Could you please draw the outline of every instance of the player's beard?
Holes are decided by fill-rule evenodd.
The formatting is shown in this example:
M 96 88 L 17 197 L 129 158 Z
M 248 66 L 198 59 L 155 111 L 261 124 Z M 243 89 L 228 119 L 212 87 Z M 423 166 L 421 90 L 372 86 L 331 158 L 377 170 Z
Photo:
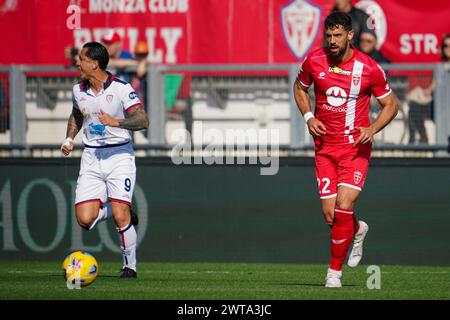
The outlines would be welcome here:
M 331 55 L 336 58 L 342 58 L 344 55 L 347 49 L 348 45 L 348 42 L 346 45 L 342 47 L 336 46 L 338 49 L 337 51 L 332 51 L 330 50 Z M 331 49 L 330 47 L 329 49 Z

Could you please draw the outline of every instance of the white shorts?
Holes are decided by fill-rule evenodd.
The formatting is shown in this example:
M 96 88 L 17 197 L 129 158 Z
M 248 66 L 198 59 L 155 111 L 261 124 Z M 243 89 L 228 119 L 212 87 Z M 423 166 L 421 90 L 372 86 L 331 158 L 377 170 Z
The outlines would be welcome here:
M 95 201 L 99 201 L 103 203 L 108 200 L 118 202 L 125 203 L 131 206 L 132 198 L 136 177 L 136 171 L 134 151 L 131 143 L 122 146 L 101 148 L 95 148 L 85 147 L 82 155 L 79 176 L 77 181 L 75 205 L 87 202 Z

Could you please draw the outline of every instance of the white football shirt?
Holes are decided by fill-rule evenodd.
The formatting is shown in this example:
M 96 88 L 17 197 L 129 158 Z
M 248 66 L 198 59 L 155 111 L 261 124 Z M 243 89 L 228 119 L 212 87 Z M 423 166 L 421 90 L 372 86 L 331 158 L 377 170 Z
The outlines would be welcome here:
M 98 117 L 100 114 L 100 109 L 109 114 L 116 119 L 124 119 L 127 112 L 132 110 L 142 105 L 140 100 L 131 85 L 108 72 L 108 78 L 103 88 L 96 96 L 90 87 L 89 81 L 85 80 L 78 83 L 73 87 L 73 107 L 81 111 L 84 117 L 83 126 L 83 142 L 86 146 L 97 147 L 121 144 L 131 141 L 131 131 L 126 129 L 115 127 L 106 126 L 101 123 Z

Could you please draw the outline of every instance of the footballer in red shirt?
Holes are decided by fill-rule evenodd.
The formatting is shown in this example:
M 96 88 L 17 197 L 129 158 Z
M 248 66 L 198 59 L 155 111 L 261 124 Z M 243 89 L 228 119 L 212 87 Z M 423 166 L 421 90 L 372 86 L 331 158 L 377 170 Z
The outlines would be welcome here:
M 354 48 L 351 42 L 353 35 L 351 17 L 344 13 L 334 11 L 325 20 L 325 34 L 327 47 L 312 51 L 304 60 L 300 68 L 294 87 L 295 100 L 307 124 L 310 134 L 314 137 L 315 149 L 316 177 L 325 220 L 331 227 L 331 261 L 326 280 L 326 287 L 341 287 L 342 266 L 353 238 L 353 247 L 347 263 L 350 267 L 356 267 L 361 260 L 363 241 L 369 228 L 365 222 L 356 220 L 353 209 L 363 187 L 367 174 L 374 135 L 385 127 L 397 114 L 398 108 L 395 96 L 386 80 L 385 72 L 372 58 Z M 369 103 L 372 94 L 376 97 L 382 108 L 376 120 L 370 124 L 369 111 Z M 313 115 L 308 90 L 313 84 L 316 101 Z

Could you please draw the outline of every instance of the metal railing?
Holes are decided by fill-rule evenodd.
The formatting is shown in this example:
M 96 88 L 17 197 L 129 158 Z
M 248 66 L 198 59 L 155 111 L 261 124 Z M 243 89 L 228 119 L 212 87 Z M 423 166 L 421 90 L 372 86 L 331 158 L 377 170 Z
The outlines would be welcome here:
M 288 154 L 303 154 L 314 147 L 293 98 L 292 87 L 297 76 L 298 64 L 262 65 L 241 65 L 168 65 L 149 66 L 144 85 L 150 125 L 148 132 L 135 134 L 135 147 L 146 155 L 165 154 L 177 143 L 171 136 L 174 131 L 184 129 L 191 137 L 193 145 L 203 147 L 213 143 L 203 141 L 201 127 L 212 128 L 224 131 L 228 128 L 276 129 L 280 131 L 279 149 Z M 0 66 L 0 75 L 2 88 L 7 83 L 8 94 L 0 94 L 1 109 L 8 111 L 8 129 L 0 133 L 0 155 L 5 156 L 35 155 L 38 150 L 58 150 L 65 133 L 65 125 L 71 109 L 71 88 L 77 80 L 77 70 L 59 66 Z M 429 152 L 433 155 L 446 155 L 450 130 L 450 72 L 443 64 L 389 64 L 382 67 L 387 71 L 390 84 L 399 99 L 400 111 L 393 123 L 377 135 L 376 151 Z M 427 116 L 418 115 L 415 119 L 409 98 L 414 76 L 424 72 L 436 84 L 433 94 L 433 103 L 422 107 Z M 167 80 L 170 75 L 179 75 L 182 79 L 177 88 L 172 88 L 173 84 Z M 371 119 L 375 118 L 379 110 L 376 103 L 371 104 Z M 414 127 L 419 127 L 420 141 L 416 142 L 410 138 L 418 129 Z M 168 100 L 168 92 L 175 92 L 171 106 Z M 55 130 L 47 139 L 44 132 Z M 424 129 L 427 136 L 426 142 L 422 136 Z M 247 148 L 252 148 L 251 143 L 245 142 Z M 312 89 L 311 99 L 314 104 L 314 97 Z

